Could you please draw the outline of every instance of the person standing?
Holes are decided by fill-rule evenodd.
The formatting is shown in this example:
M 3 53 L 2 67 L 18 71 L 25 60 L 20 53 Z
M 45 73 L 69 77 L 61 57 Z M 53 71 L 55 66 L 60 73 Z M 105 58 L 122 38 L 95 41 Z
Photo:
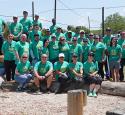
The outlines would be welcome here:
M 23 26 L 23 33 L 27 35 L 28 37 L 28 33 L 32 28 L 32 22 L 29 18 L 28 20 L 28 12 L 27 11 L 23 11 L 23 17 L 20 21 L 20 22 Z
M 52 34 L 56 33 L 57 27 L 56 23 L 56 19 L 53 18 L 52 21 L 52 26 L 50 26 L 50 30 L 51 34 Z
M 2 50 L 4 57 L 4 64 L 6 77 L 7 81 L 11 81 L 11 77 L 13 81 L 14 79 L 15 69 L 16 67 L 15 60 L 20 57 L 17 56 L 18 54 L 16 50 L 16 43 L 17 42 L 13 41 L 14 37 L 11 33 L 10 35 L 9 33 L 8 38 L 6 42 L 5 40 L 2 46 Z
M 21 40 L 20 39 L 20 37 L 23 31 L 23 27 L 21 23 L 18 22 L 18 17 L 17 16 L 13 16 L 13 22 L 10 24 L 9 29 L 10 33 L 14 35 L 14 39 L 12 40 L 17 41 Z

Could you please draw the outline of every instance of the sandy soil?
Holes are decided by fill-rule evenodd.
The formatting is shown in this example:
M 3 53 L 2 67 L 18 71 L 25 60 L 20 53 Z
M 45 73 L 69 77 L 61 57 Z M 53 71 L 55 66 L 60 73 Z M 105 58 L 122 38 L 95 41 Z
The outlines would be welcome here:
M 34 93 L 30 94 L 25 92 L 17 93 L 19 92 L 0 92 L 0 115 L 67 115 L 67 94 L 60 94 L 56 95 L 51 93 L 52 94 L 38 94 Z M 101 94 L 99 94 L 99 96 L 97 98 L 89 97 L 88 98 L 87 106 L 83 109 L 85 109 L 85 115 L 105 115 L 106 111 L 111 110 L 115 108 L 119 108 L 125 111 L 125 106 L 123 106 L 123 104 L 125 105 L 125 98 L 123 97 L 112 96 Z

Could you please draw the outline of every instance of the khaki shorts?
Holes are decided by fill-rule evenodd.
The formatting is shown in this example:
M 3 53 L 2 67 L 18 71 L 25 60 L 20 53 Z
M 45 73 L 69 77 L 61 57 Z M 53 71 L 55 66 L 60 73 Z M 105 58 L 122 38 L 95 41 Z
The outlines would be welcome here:
M 121 67 L 119 62 L 115 61 L 111 61 L 110 63 L 109 61 L 109 65 L 110 69 L 120 69 L 120 67 Z

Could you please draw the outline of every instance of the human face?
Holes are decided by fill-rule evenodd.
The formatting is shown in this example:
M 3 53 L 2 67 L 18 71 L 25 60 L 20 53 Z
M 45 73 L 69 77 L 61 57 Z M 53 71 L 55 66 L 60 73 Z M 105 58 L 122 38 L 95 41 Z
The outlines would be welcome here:
M 60 41 L 63 45 L 65 43 L 65 39 L 63 38 L 61 38 Z
M 19 18 L 15 17 L 13 19 L 14 23 L 17 23 L 18 19 Z
M 22 62 L 25 63 L 27 61 L 28 57 L 27 55 L 23 55 L 22 58 Z
M 14 37 L 11 33 L 8 37 L 8 41 L 11 42 L 13 39 Z
M 80 35 L 80 37 L 83 37 L 84 36 L 84 32 L 81 32 Z
M 47 59 L 47 55 L 45 55 L 41 57 L 41 59 L 42 63 L 46 63 Z
M 117 39 L 115 38 L 112 39 L 112 44 L 115 45 L 117 41 Z
M 73 63 L 76 63 L 77 61 L 77 56 L 73 56 L 72 59 Z
M 125 33 L 124 31 L 121 35 L 122 38 L 125 38 Z
M 93 39 L 94 36 L 93 35 L 89 35 L 89 38 L 92 39 Z
M 46 48 L 49 44 L 49 40 L 48 39 L 45 43 Z
M 59 57 L 59 61 L 62 62 L 64 61 L 64 57 Z
M 77 40 L 73 40 L 73 44 L 76 45 L 77 44 Z
M 26 35 L 22 35 L 21 37 L 21 41 L 24 42 L 26 42 L 26 38 L 27 40 Z
M 93 55 L 89 55 L 88 57 L 88 61 L 91 62 L 93 61 Z
M 94 38 L 95 42 L 99 42 L 99 37 L 95 37 L 97 38 Z
M 28 17 L 28 13 L 24 13 L 23 15 L 25 19 Z
M 56 41 L 56 37 L 54 35 L 52 38 L 53 43 L 54 42 Z

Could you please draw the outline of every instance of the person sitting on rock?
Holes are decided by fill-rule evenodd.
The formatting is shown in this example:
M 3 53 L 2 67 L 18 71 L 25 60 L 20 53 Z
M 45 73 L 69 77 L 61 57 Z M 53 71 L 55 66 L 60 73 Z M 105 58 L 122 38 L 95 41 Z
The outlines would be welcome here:
M 15 72 L 15 81 L 19 83 L 18 89 L 16 90 L 21 91 L 22 91 L 26 89 L 27 83 L 32 79 L 32 75 L 30 74 L 31 66 L 30 62 L 28 60 L 28 54 L 23 54 L 21 58 L 21 60 L 17 65 Z
M 58 57 L 59 57 L 59 61 L 55 62 L 54 65 L 55 76 L 57 81 L 58 81 L 60 85 L 57 89 L 59 90 L 55 91 L 55 93 L 60 93 L 64 91 L 65 89 L 65 87 L 66 89 L 69 84 L 67 84 L 68 79 L 69 81 L 68 77 L 69 79 L 67 72 L 68 74 L 68 71 L 69 65 L 67 61 L 64 61 L 65 56 L 64 53 L 60 53 Z
M 99 89 L 102 82 L 102 78 L 97 74 L 98 72 L 98 63 L 93 61 L 94 57 L 93 59 L 94 55 L 94 53 L 93 52 L 89 52 L 88 55 L 88 59 L 85 63 L 84 61 L 83 68 L 84 79 L 85 83 L 89 84 L 89 95 L 87 96 L 93 97 L 97 97 L 97 93 Z
M 41 61 L 40 61 L 36 63 L 34 68 L 35 80 L 34 80 L 37 87 L 41 89 L 39 90 L 44 93 L 48 92 L 49 90 L 50 92 L 50 87 L 52 83 L 53 79 L 53 66 L 51 62 L 46 60 L 48 60 L 48 58 L 47 54 L 42 54 L 41 57 Z

